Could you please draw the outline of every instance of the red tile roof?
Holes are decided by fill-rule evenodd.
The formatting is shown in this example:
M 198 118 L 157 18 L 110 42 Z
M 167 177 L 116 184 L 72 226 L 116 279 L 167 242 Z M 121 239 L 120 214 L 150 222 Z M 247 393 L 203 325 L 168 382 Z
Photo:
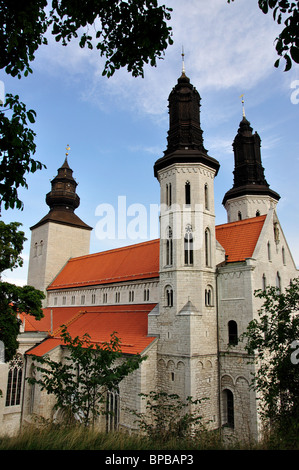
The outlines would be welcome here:
M 155 304 L 140 304 L 136 305 L 123 305 L 111 306 L 89 307 L 85 310 L 79 307 L 69 308 L 65 307 L 49 309 L 46 309 L 45 316 L 46 320 L 45 325 L 49 325 L 51 321 L 50 314 L 50 310 L 52 310 L 53 320 L 53 335 L 26 353 L 40 356 L 45 354 L 54 348 L 64 343 L 60 340 L 61 326 L 66 323 L 68 331 L 72 337 L 82 337 L 86 333 L 90 334 L 91 341 L 99 344 L 110 340 L 111 333 L 115 332 L 121 343 L 121 349 L 123 353 L 130 354 L 142 353 L 156 338 L 148 336 L 148 314 L 154 308 Z
M 154 278 L 159 276 L 159 240 L 153 240 L 147 242 L 80 257 L 70 259 L 48 288 L 48 290 L 104 284 L 150 278 Z
M 227 258 L 226 262 L 234 262 L 243 261 L 247 258 L 253 257 L 252 256 L 266 218 L 266 215 L 257 217 L 216 226 L 216 239 L 225 250 Z
M 152 278 L 159 277 L 159 239 L 98 253 L 70 259 L 47 289 L 49 290 L 88 286 L 126 281 L 134 281 L 140 279 Z M 257 217 L 216 226 L 216 238 L 225 250 L 227 257 L 227 262 L 243 261 L 252 256 L 256 244 L 266 217 L 265 215 Z

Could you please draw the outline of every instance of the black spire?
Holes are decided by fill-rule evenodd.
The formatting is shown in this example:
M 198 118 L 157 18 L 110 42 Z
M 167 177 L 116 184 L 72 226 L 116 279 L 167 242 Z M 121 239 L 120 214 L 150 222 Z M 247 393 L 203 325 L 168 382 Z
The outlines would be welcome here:
M 208 156 L 207 151 L 204 147 L 203 140 L 203 132 L 200 125 L 200 104 L 201 98 L 197 90 L 190 82 L 183 69 L 182 74 L 178 80 L 176 85 L 172 90 L 169 96 L 169 128 L 167 140 L 167 148 L 163 157 L 156 161 L 154 168 L 155 177 L 157 175 L 157 171 L 173 163 L 200 162 L 217 170 L 218 172 L 219 166 L 218 161 Z
M 261 140 L 256 131 L 253 135 L 253 130 L 244 114 L 239 126 L 238 132 L 233 142 L 234 158 L 235 167 L 233 172 L 234 176 L 234 181 L 233 188 L 226 193 L 223 200 L 223 205 L 228 200 L 244 195 L 268 195 L 278 201 L 280 197 L 277 193 L 270 189 L 265 177 L 261 159 Z
M 77 183 L 73 177 L 73 171 L 69 166 L 66 153 L 66 157 L 62 166 L 58 170 L 57 175 L 51 182 L 51 191 L 46 196 L 46 202 L 50 209 L 47 215 L 44 217 L 35 225 L 31 229 L 41 225 L 49 221 L 61 224 L 83 228 L 89 230 L 93 229 L 83 222 L 73 211 L 80 206 L 80 199 L 76 192 Z
M 77 183 L 72 176 L 73 172 L 70 168 L 66 157 L 64 162 L 62 166 L 58 169 L 58 173 L 56 177 L 51 181 L 51 190 L 46 196 L 46 202 L 50 209 L 50 210 L 59 209 L 59 210 L 72 211 L 72 212 L 78 207 L 80 203 L 80 199 L 76 192 Z

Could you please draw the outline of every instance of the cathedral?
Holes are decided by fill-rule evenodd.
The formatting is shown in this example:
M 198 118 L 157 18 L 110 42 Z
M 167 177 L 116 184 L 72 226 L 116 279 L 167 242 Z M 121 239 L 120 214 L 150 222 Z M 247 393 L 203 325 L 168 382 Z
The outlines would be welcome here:
M 27 284 L 45 292 L 44 317 L 39 321 L 20 312 L 21 328 L 18 353 L 12 362 L 0 364 L 0 389 L 4 391 L 0 404 L 0 430 L 13 434 L 25 423 L 30 423 L 35 415 L 53 419 L 55 399 L 24 379 L 33 375 L 32 357 L 46 355 L 63 362 L 64 352 L 60 334 L 62 325 L 66 325 L 72 337 L 89 334 L 94 343 L 108 342 L 112 332 L 116 331 L 124 355 L 139 354 L 146 357 L 137 370 L 123 379 L 117 391 L 107 393 L 107 409 L 114 412 L 113 418 L 105 422 L 106 429 L 124 429 L 132 432 L 137 428 L 130 410 L 145 411 L 145 405 L 140 395 L 156 391 L 178 394 L 182 398 L 202 399 L 200 411 L 207 429 L 223 429 L 224 436 L 258 439 L 261 431 L 257 398 L 250 386 L 254 369 L 239 338 L 251 320 L 255 318 L 262 301 L 254 296 L 254 291 L 272 284 L 282 291 L 298 273 L 276 212 L 280 196 L 268 185 L 262 164 L 260 136 L 252 128 L 244 113 L 233 142 L 234 161 L 233 184 L 223 197 L 223 204 L 227 212 L 227 224 L 215 225 L 214 196 L 214 182 L 221 164 L 205 150 L 200 120 L 200 95 L 183 70 L 169 96 L 169 128 L 165 153 L 154 163 L 153 172 L 160 185 L 160 238 L 99 253 L 89 254 L 91 228 L 74 213 L 81 202 L 75 190 L 77 185 L 66 157 L 56 176 L 51 182 L 51 189 L 45 197 L 50 211 L 31 228 L 31 245 Z

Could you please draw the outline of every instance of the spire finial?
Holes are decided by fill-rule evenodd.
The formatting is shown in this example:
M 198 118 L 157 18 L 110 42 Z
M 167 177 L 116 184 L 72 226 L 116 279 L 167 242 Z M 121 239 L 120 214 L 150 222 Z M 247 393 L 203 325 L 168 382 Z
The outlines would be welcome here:
M 70 149 L 69 144 L 67 144 L 66 151 L 67 151 L 65 155 L 66 155 L 67 158 L 69 154 L 70 153 L 68 153 Z
M 185 56 L 184 52 L 184 48 L 182 45 L 182 55 L 181 53 L 182 57 L 182 74 L 185 74 L 185 70 L 184 57 Z
M 242 112 L 243 118 L 247 117 L 245 115 L 244 98 L 244 94 L 243 94 L 239 97 L 242 98 Z

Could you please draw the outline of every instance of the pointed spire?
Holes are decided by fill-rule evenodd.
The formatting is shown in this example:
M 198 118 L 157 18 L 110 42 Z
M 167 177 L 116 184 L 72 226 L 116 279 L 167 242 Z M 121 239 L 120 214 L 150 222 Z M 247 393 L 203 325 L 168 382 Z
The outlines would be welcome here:
M 243 118 L 246 118 L 245 112 L 244 99 L 244 94 L 243 94 L 239 97 L 242 98 L 242 114 Z
M 219 167 L 219 162 L 208 155 L 203 143 L 203 133 L 200 122 L 200 104 L 201 98 L 195 87 L 190 83 L 190 79 L 185 75 L 184 52 L 182 48 L 182 75 L 178 78 L 177 83 L 173 88 L 168 98 L 169 118 L 169 128 L 167 138 L 167 147 L 164 152 L 164 156 L 156 161 L 154 168 L 155 177 L 160 169 L 170 165 L 174 162 L 200 162 L 209 166 L 218 171 Z
M 182 74 L 185 75 L 185 70 L 184 55 L 185 57 L 184 50 L 184 46 L 182 46 L 182 55 L 181 53 L 182 57 Z
M 281 197 L 277 193 L 270 189 L 269 185 L 265 177 L 261 156 L 261 139 L 257 132 L 253 133 L 253 129 L 245 116 L 244 101 L 242 98 L 243 113 L 243 117 L 239 125 L 238 131 L 233 142 L 234 160 L 234 179 L 233 188 L 226 193 L 223 200 L 223 204 L 224 206 L 227 200 L 250 194 L 259 195 L 268 195 L 277 200 Z M 244 94 L 240 96 L 243 98 Z

